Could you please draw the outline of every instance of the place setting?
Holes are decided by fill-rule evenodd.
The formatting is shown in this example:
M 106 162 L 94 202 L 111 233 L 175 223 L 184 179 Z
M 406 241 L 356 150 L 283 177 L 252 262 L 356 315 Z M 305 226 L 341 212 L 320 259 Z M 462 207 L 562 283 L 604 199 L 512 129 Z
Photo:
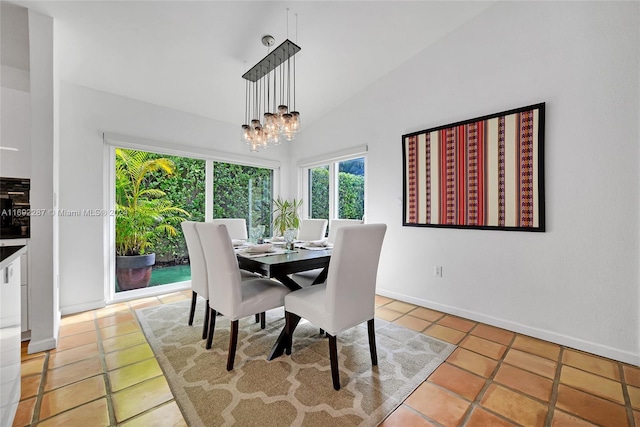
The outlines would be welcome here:
M 288 249 L 287 246 L 292 243 L 291 236 L 287 235 L 287 238 L 280 236 L 274 236 L 270 238 L 264 238 L 265 227 L 263 224 L 250 228 L 249 241 L 234 241 L 234 247 L 239 255 L 246 257 L 257 257 L 295 252 L 298 252 L 294 250 Z
M 329 243 L 327 239 L 299 242 L 295 244 L 296 247 L 301 248 L 307 250 L 325 250 L 333 248 L 333 244 Z
M 285 253 L 285 249 L 280 247 L 276 247 L 271 243 L 263 243 L 259 244 L 250 244 L 238 250 L 238 254 L 242 256 L 249 257 L 257 257 L 270 255 L 283 254 Z

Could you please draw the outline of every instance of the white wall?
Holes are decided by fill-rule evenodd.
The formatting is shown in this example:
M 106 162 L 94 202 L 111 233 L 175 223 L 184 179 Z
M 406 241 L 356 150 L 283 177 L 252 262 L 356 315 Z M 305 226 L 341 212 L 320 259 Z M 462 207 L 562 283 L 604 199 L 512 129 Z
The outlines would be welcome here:
M 639 4 L 602 2 L 506 2 L 498 4 L 401 66 L 322 120 L 323 125 L 305 128 L 293 150 L 292 161 L 360 144 L 369 144 L 367 222 L 383 222 L 389 225 L 380 265 L 378 290 L 381 294 L 466 317 L 627 362 L 639 364 L 639 167 Z M 540 102 L 546 103 L 545 162 L 547 232 L 539 233 L 402 227 L 402 174 L 401 135 L 411 132 Z M 433 277 L 434 265 L 443 265 L 443 278 Z
M 256 154 L 250 154 L 247 146 L 240 142 L 240 126 L 193 115 L 63 82 L 61 86 L 60 125 L 60 141 L 59 206 L 61 210 L 103 209 L 104 191 L 103 142 L 100 131 L 157 141 L 169 145 L 190 145 L 194 147 L 245 156 L 249 159 L 262 159 L 280 160 L 287 164 L 288 155 L 284 145 Z M 60 308 L 64 314 L 105 306 L 105 240 L 103 219 L 99 217 L 64 217 L 59 217 L 60 253 Z M 281 191 L 288 191 L 286 185 Z
M 29 10 L 29 38 L 31 98 L 30 102 L 31 144 L 31 178 L 30 201 L 32 209 L 50 210 L 54 208 L 54 105 L 53 18 Z M 53 237 L 55 218 L 51 215 L 31 217 L 31 237 L 29 243 L 29 270 L 30 316 L 31 338 L 29 344 L 29 353 L 50 349 L 56 346 L 60 313 L 58 309 L 58 291 L 54 279 L 57 266 L 54 262 L 56 250 L 56 243 Z

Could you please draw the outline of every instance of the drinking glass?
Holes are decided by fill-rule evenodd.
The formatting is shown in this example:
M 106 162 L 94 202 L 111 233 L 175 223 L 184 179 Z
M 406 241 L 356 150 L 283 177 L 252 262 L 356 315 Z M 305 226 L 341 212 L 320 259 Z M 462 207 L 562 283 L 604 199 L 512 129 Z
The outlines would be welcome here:
M 264 242 L 263 238 L 265 229 L 265 225 L 258 225 L 256 226 L 251 228 L 250 231 L 250 239 L 251 243 L 256 243 L 260 244 Z
M 297 234 L 297 230 L 295 229 L 286 229 L 284 233 L 284 237 L 286 244 L 286 249 L 293 250 L 293 242 Z

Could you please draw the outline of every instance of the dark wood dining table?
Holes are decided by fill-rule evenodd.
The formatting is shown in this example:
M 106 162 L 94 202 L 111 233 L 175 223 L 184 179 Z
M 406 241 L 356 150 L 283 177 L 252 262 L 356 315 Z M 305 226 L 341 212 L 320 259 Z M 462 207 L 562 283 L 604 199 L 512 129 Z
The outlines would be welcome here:
M 312 285 L 322 283 L 326 280 L 329 262 L 331 255 L 331 249 L 315 250 L 309 250 L 302 248 L 298 248 L 293 251 L 287 251 L 287 253 L 279 253 L 273 254 L 269 253 L 259 256 L 248 256 L 238 253 L 238 262 L 241 269 L 257 273 L 269 278 L 273 278 L 279 281 L 293 291 L 300 289 L 302 287 L 289 276 L 295 273 L 317 269 L 323 269 L 313 282 Z M 271 350 L 267 360 L 271 360 L 283 354 L 284 352 L 288 337 L 284 327 Z

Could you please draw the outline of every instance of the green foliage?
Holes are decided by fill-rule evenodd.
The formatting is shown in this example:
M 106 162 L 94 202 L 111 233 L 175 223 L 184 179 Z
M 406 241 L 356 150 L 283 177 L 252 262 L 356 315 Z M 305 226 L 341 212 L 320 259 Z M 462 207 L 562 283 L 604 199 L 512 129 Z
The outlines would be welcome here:
M 354 159 L 350 160 L 339 162 L 339 172 L 343 172 L 349 174 L 361 176 L 364 176 L 364 158 L 359 158 Z
M 311 174 L 311 218 L 316 218 L 329 219 L 329 167 L 327 166 L 322 168 L 313 168 Z
M 340 172 L 338 177 L 339 181 L 339 187 L 338 191 L 339 195 L 339 218 L 348 219 L 362 219 L 364 212 L 364 177 L 356 175 Z
M 364 176 L 347 173 L 343 172 L 339 172 L 338 176 L 339 218 L 348 219 L 361 219 L 364 215 Z M 311 185 L 311 218 L 324 218 L 329 219 L 329 172 L 328 168 L 315 168 L 312 170 Z
M 273 171 L 270 169 L 216 162 L 214 166 L 213 181 L 214 188 L 213 213 L 214 218 L 246 218 L 248 227 L 254 227 L 258 225 L 265 225 L 265 235 L 271 235 L 271 224 L 272 177 Z
M 214 218 L 246 218 L 248 225 L 253 226 L 260 224 L 265 225 L 266 233 L 270 235 L 272 186 L 272 171 L 269 169 L 215 162 L 213 183 L 214 189 Z M 148 176 L 147 188 L 161 191 L 171 200 L 177 203 L 186 211 L 190 213 L 192 221 L 205 221 L 205 160 L 174 156 L 166 156 L 149 153 L 149 159 L 167 158 L 175 165 L 174 174 L 167 175 L 157 171 Z M 181 228 L 176 226 L 176 234 L 154 234 L 150 239 L 156 253 L 157 263 L 182 263 L 186 261 L 188 254 Z
M 151 154 L 140 151 L 117 149 L 116 151 L 116 254 L 120 256 L 127 255 L 139 255 L 143 254 L 152 247 L 154 236 L 158 234 L 177 235 L 175 225 L 185 217 L 189 216 L 189 213 L 173 204 L 164 191 L 148 186 L 155 173 L 164 176 L 169 176 L 174 173 L 175 165 L 169 158 L 152 158 Z
M 201 222 L 205 220 L 205 160 L 176 156 L 164 156 L 157 154 L 150 154 L 152 158 L 166 157 L 175 163 L 175 170 L 172 175 L 166 176 L 156 173 L 149 179 L 149 187 L 158 189 L 166 193 L 168 198 L 178 204 L 191 215 L 190 220 Z M 181 227 L 176 227 L 176 235 L 154 234 L 152 241 L 158 263 L 184 263 L 188 257 L 188 253 Z
M 137 246 L 132 240 L 139 238 L 143 240 L 138 252 L 153 248 L 159 261 L 180 263 L 187 259 L 187 250 L 181 228 L 176 225 L 189 215 L 193 221 L 205 221 L 205 160 L 116 149 L 116 193 L 118 216 L 116 223 L 116 243 L 118 254 L 126 252 L 126 246 Z M 248 226 L 265 225 L 265 235 L 272 235 L 291 227 L 297 228 L 298 224 L 290 222 L 283 228 L 278 216 L 280 212 L 278 205 L 287 202 L 290 206 L 295 203 L 295 211 L 299 212 L 302 201 L 273 200 L 272 181 L 272 170 L 234 164 L 214 162 L 213 191 L 213 218 L 246 218 Z M 364 214 L 364 163 L 362 158 L 340 163 L 339 182 L 339 218 L 361 219 Z M 311 208 L 311 218 L 329 218 L 329 171 L 327 167 L 312 169 Z M 145 207 L 163 211 L 162 215 L 144 213 L 146 232 L 142 233 L 136 231 L 143 223 L 123 214 L 124 207 L 135 201 L 131 191 L 138 182 L 138 201 Z M 142 162 L 141 157 L 155 165 L 147 170 L 137 170 L 142 176 L 135 180 L 131 178 L 134 168 L 128 171 L 120 157 L 124 155 Z M 129 244 L 117 237 L 128 235 Z M 275 210 L 272 218 L 272 205 Z
M 280 237 L 284 235 L 285 230 L 292 228 L 293 229 L 299 229 L 299 210 L 302 205 L 302 200 L 297 201 L 294 197 L 293 201 L 285 200 L 279 197 L 273 201 L 274 207 L 274 216 L 273 220 L 274 230 L 279 233 Z

